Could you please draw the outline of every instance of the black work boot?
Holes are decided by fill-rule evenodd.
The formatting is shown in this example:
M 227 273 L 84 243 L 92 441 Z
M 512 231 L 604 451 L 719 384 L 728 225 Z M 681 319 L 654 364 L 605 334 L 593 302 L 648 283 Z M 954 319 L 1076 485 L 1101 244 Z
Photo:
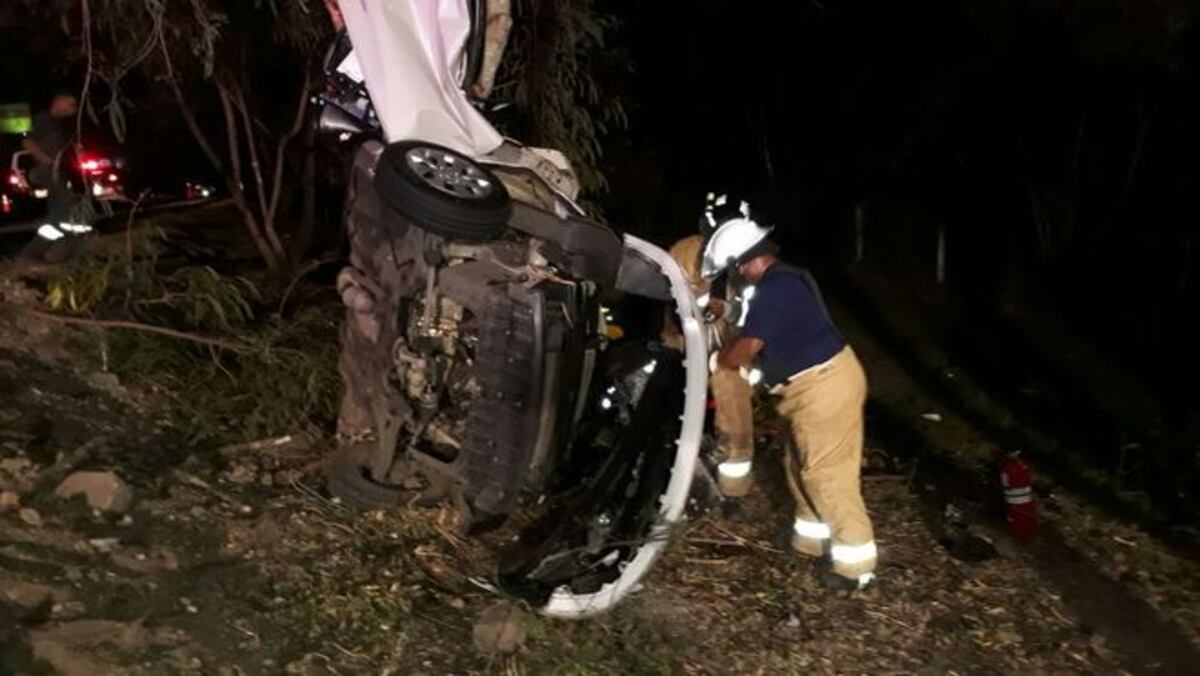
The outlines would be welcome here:
M 726 520 L 735 523 L 747 523 L 749 519 L 742 500 L 738 498 L 725 497 L 722 501 L 721 506 L 722 517 Z
M 862 590 L 874 582 L 875 578 L 874 573 L 866 573 L 860 576 L 856 579 L 843 576 L 828 570 L 821 575 L 820 580 L 822 585 L 827 589 L 834 591 L 841 591 L 850 592 Z

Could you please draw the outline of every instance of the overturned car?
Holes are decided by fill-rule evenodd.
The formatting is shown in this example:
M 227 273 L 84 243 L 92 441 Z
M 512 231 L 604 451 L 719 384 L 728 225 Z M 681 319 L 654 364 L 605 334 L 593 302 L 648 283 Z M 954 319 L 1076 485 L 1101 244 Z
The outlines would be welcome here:
M 348 504 L 374 509 L 421 500 L 452 500 L 468 533 L 511 526 L 518 534 L 498 553 L 500 586 L 556 617 L 583 617 L 609 609 L 639 585 L 684 513 L 702 436 L 707 372 L 707 345 L 698 308 L 676 264 L 658 247 L 588 218 L 574 202 L 574 180 L 563 156 L 502 140 L 461 93 L 490 69 L 483 59 L 484 4 L 443 0 L 439 11 L 426 16 L 416 7 L 387 11 L 346 2 L 342 7 L 349 36 L 330 49 L 322 124 L 356 145 L 345 218 L 351 246 L 351 263 L 337 278 L 346 309 L 340 366 L 345 388 L 339 423 L 339 444 L 326 465 L 328 489 Z M 664 307 L 676 318 L 684 338 L 683 351 L 667 348 L 658 339 Z M 405 44 L 404 68 L 382 68 L 383 52 Z M 429 47 L 414 56 L 413 43 Z

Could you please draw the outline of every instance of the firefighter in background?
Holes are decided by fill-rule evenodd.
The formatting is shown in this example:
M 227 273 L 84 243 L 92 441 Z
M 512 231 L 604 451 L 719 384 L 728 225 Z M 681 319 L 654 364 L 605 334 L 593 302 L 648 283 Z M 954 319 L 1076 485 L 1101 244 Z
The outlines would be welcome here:
M 701 275 L 701 264 L 706 242 L 720 225 L 735 218 L 746 218 L 749 214 L 749 204 L 726 195 L 708 194 L 699 225 L 700 233 L 681 239 L 668 252 L 680 267 L 709 320 L 710 335 L 714 346 L 725 345 L 736 336 L 736 326 L 742 315 L 738 283 L 713 285 Z M 717 434 L 717 449 L 721 462 L 717 465 L 718 486 L 723 496 L 730 498 L 741 498 L 749 492 L 752 482 L 751 474 L 754 452 L 753 439 L 752 392 L 750 385 L 735 371 L 724 371 L 713 374 L 709 381 L 715 403 L 715 427 Z M 663 341 L 669 346 L 682 351 L 683 340 L 677 325 L 670 319 L 664 323 Z
M 51 96 L 47 110 L 34 115 L 31 133 L 22 142 L 22 147 L 34 158 L 35 166 L 29 173 L 30 184 L 49 191 L 45 221 L 38 227 L 35 237 L 21 251 L 21 259 L 46 262 L 61 262 L 75 253 L 78 246 L 77 236 L 91 231 L 91 226 L 72 222 L 77 199 L 66 179 L 68 165 L 73 157 L 72 144 L 77 141 L 73 123 L 79 111 L 79 101 L 74 91 L 60 87 Z
M 785 456 L 788 481 L 796 502 L 791 547 L 801 555 L 819 557 L 829 554 L 832 568 L 821 577 L 827 588 L 857 590 L 873 581 L 877 553 L 871 522 L 861 495 L 860 474 L 863 449 L 863 411 L 867 390 L 866 376 L 855 354 L 831 320 L 816 283 L 806 270 L 781 263 L 777 257 L 779 247 L 767 238 L 770 230 L 745 217 L 725 222 L 708 241 L 703 258 L 703 275 L 708 280 L 732 269 L 754 285 L 755 292 L 739 335 L 716 354 L 712 364 L 715 375 L 748 372 L 756 361 L 763 380 L 777 398 L 777 411 L 789 421 L 795 444 Z

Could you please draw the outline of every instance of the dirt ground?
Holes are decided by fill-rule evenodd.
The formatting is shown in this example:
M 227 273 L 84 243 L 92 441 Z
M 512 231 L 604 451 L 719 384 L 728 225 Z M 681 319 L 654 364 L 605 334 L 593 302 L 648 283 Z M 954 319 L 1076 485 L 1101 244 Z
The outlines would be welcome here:
M 0 673 L 385 674 L 502 673 L 602 674 L 975 673 L 1193 673 L 1200 669 L 1200 568 L 1195 560 L 1062 488 L 1047 502 L 1041 542 L 1028 547 L 1009 540 L 995 511 L 990 475 L 971 469 L 998 444 L 912 377 L 882 343 L 848 318 L 846 324 L 872 379 L 869 461 L 864 487 L 882 553 L 879 584 L 861 594 L 832 594 L 817 586 L 812 565 L 786 552 L 789 501 L 777 468 L 781 428 L 770 420 L 760 427 L 759 483 L 738 520 L 710 514 L 693 520 L 638 594 L 610 615 L 589 622 L 554 622 L 518 606 L 510 618 L 521 637 L 510 654 L 486 653 L 472 640 L 478 617 L 499 600 L 489 585 L 492 564 L 485 548 L 456 534 L 448 508 L 405 508 L 394 512 L 356 513 L 324 497 L 318 467 L 328 440 L 298 435 L 220 449 L 188 448 L 162 423 L 149 394 L 130 390 L 99 368 L 89 335 L 5 316 L 0 337 L 0 488 L 18 493 L 20 502 L 0 513 Z M 93 513 L 85 504 L 53 497 L 54 478 L 78 469 L 112 470 L 129 482 L 135 496 L 128 514 Z M 937 423 L 920 415 L 937 411 Z

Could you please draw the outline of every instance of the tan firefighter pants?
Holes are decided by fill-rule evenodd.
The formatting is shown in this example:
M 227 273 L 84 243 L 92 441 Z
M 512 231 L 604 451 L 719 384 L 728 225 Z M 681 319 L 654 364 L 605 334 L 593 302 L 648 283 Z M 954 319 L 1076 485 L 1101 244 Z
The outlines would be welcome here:
M 715 403 L 715 425 L 718 447 L 722 460 L 718 466 L 718 485 L 723 495 L 730 497 L 742 497 L 748 493 L 752 482 L 751 471 L 754 454 L 753 431 L 752 387 L 736 370 L 718 369 L 709 380 Z
M 748 493 L 752 485 L 751 472 L 754 454 L 752 392 L 752 387 L 737 370 L 719 369 L 710 376 L 709 382 L 715 405 L 714 425 L 717 437 L 717 454 L 722 459 L 717 468 L 718 487 L 725 497 L 742 497 Z M 663 341 L 669 347 L 682 350 L 682 337 L 669 322 L 663 332 Z M 726 325 L 717 328 L 731 335 L 733 330 Z
M 779 390 L 778 411 L 791 425 L 795 447 L 785 455 L 788 480 L 797 505 L 792 542 L 795 549 L 802 554 L 821 556 L 828 544 L 834 573 L 857 580 L 875 569 L 876 552 L 871 523 L 861 495 L 860 474 L 863 450 L 863 410 L 867 389 L 865 374 L 852 349 L 847 347 L 827 363 L 796 376 Z

